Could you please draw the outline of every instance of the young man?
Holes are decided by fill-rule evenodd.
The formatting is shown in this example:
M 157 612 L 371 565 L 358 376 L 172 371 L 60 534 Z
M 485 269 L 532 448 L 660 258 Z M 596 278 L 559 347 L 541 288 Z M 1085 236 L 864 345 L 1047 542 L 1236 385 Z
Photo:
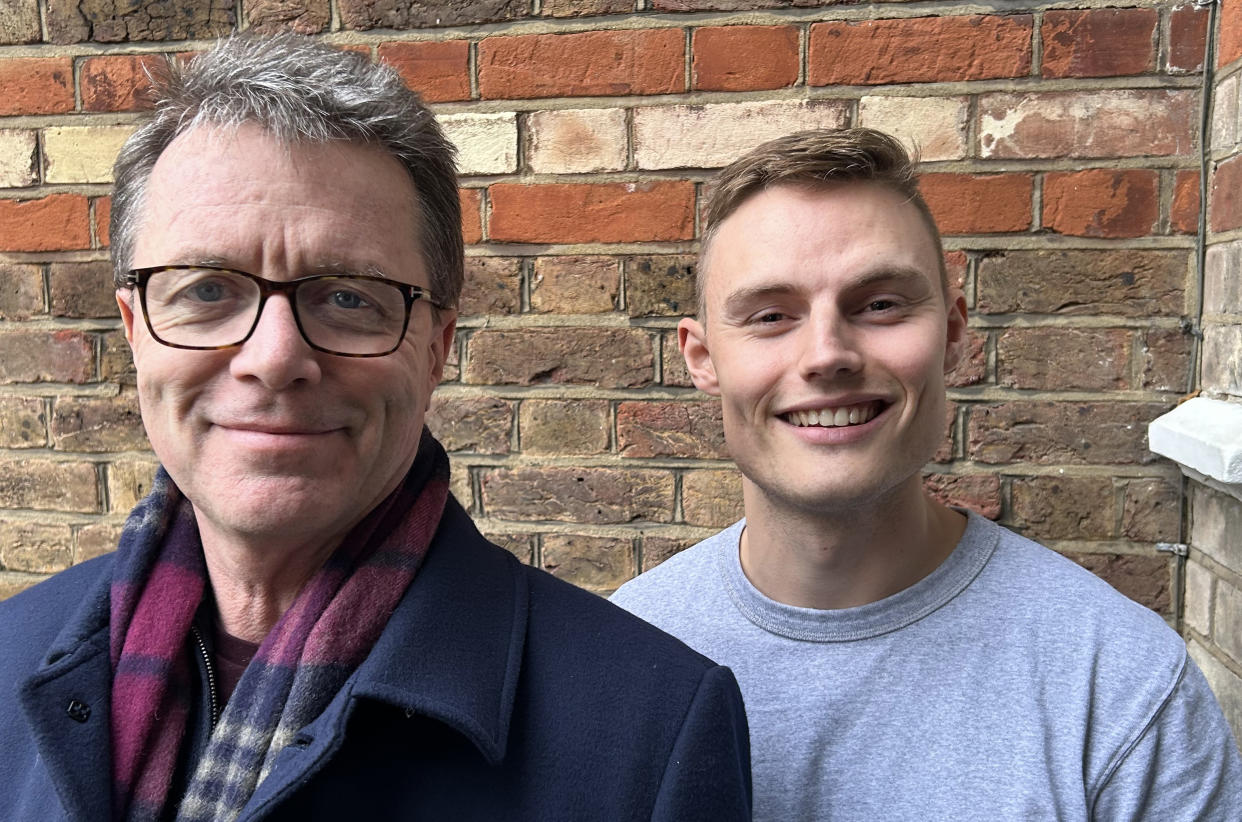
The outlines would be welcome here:
M 734 670 L 742 689 L 751 728 L 756 820 L 1242 819 L 1242 764 L 1222 714 L 1180 639 L 1160 618 L 1060 556 L 978 516 L 939 505 L 923 489 L 921 471 L 942 440 L 946 405 L 944 376 L 960 359 L 966 331 L 965 298 L 947 283 L 940 240 L 903 148 L 883 133 L 859 129 L 799 133 L 763 145 L 724 170 L 712 195 L 699 267 L 700 315 L 679 324 L 679 342 L 696 387 L 721 399 L 727 443 L 743 477 L 745 519 L 623 586 L 612 599 Z
M 453 150 L 430 112 L 391 68 L 301 37 L 229 39 L 163 78 L 153 116 L 132 136 L 118 159 L 111 232 L 118 304 L 134 359 L 143 422 L 163 469 L 127 523 L 116 552 L 70 569 L 0 605 L 0 820 L 632 820 L 746 820 L 749 816 L 748 740 L 740 696 L 732 674 L 632 616 L 518 561 L 483 538 L 448 491 L 448 457 L 424 427 L 424 415 L 452 344 L 464 263 Z

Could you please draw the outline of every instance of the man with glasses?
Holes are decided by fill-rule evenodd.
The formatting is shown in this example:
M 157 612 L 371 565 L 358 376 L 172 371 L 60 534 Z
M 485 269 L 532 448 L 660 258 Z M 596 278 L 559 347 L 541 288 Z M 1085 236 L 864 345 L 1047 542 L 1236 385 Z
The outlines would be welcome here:
M 748 819 L 749 745 L 740 698 L 732 674 L 612 605 L 524 565 L 482 538 L 448 490 L 448 458 L 423 425 L 452 344 L 464 264 L 453 153 L 431 114 L 390 69 L 292 35 L 273 39 L 233 38 L 159 78 L 153 116 L 129 139 L 117 162 L 111 233 L 118 302 L 134 360 L 143 422 L 161 465 L 150 495 L 131 513 L 116 553 L 79 565 L 0 605 L 0 819 L 151 820 L 309 819 Z

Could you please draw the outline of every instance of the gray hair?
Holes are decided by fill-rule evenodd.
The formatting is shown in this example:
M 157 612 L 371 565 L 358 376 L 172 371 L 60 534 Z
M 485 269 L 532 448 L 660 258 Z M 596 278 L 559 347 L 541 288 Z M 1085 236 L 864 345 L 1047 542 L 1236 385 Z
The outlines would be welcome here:
M 180 135 L 202 124 L 234 128 L 244 123 L 258 124 L 284 143 L 345 141 L 375 145 L 388 151 L 406 168 L 413 183 L 421 219 L 421 249 L 435 300 L 443 306 L 456 306 L 464 277 L 463 244 L 454 150 L 429 110 L 390 66 L 371 63 L 366 56 L 288 33 L 266 38 L 241 34 L 222 39 L 216 46 L 183 64 L 172 57 L 151 74 L 153 115 L 126 141 L 117 159 L 110 225 L 111 256 L 115 280 L 119 286 L 132 261 L 147 183 L 160 154 Z

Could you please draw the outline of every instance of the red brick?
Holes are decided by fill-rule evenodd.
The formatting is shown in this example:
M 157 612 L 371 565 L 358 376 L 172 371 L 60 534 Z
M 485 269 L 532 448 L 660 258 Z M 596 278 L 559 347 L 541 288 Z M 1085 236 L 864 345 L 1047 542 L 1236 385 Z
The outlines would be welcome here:
M 947 251 L 944 255 L 945 271 L 949 287 L 964 288 L 968 265 L 968 257 L 964 251 Z
M 1158 458 L 1147 449 L 1146 428 L 1149 422 L 1168 410 L 1169 405 L 1163 403 L 1015 401 L 996 404 L 971 406 L 967 435 L 967 453 L 970 458 L 988 464 L 1032 463 L 1073 465 L 1148 464 Z
M 698 402 L 669 401 L 665 402 L 621 402 L 617 409 L 617 429 L 618 451 L 624 457 L 679 457 L 709 459 L 722 459 L 728 457 L 720 405 L 717 401 Z
M 0 88 L 4 89 L 4 93 L 0 98 L 0 116 L 66 113 L 74 109 L 73 71 L 70 58 L 16 58 L 0 61 Z
M 1198 104 L 1196 91 L 1159 89 L 1031 93 L 999 93 L 979 97 L 980 126 L 979 133 L 980 154 L 985 158 L 1062 158 L 1191 155 L 1197 147 Z
M 1158 17 L 1156 9 L 1098 9 L 1094 10 L 1047 11 L 1041 29 L 1043 48 L 1043 76 L 1056 78 L 1117 76 L 1141 74 L 1155 68 L 1155 36 Z
M 409 42 L 381 44 L 377 50 L 379 58 L 393 66 L 408 86 L 419 93 L 426 102 L 437 102 L 470 99 L 469 42 L 462 39 L 436 42 Z
M 987 364 L 986 344 L 988 339 L 987 334 L 969 328 L 966 337 L 966 347 L 959 362 L 955 368 L 946 375 L 946 385 L 953 387 L 962 387 L 979 384 L 986 380 Z
M 628 328 L 550 328 L 521 330 L 479 330 L 469 338 L 463 380 L 467 383 L 490 385 L 501 384 L 586 384 L 606 388 L 638 387 L 649 384 L 654 379 L 654 356 L 651 337 L 644 330 Z
M 996 520 L 1001 515 L 1001 485 L 999 476 L 988 474 L 972 474 L 962 475 L 940 474 L 929 474 L 924 477 L 924 486 L 931 496 L 944 504 L 968 509 L 990 519 Z
M 937 463 L 945 463 L 953 461 L 957 455 L 957 435 L 958 403 L 949 400 L 946 404 L 945 415 L 944 436 L 937 451 L 933 456 L 931 461 Z
M 438 0 L 431 2 L 420 2 L 384 0 L 336 0 L 342 27 L 353 30 L 384 29 L 410 31 L 445 26 L 455 26 L 511 20 L 529 16 L 530 3 L 525 0 Z
M 1218 164 L 1212 177 L 1209 199 L 1209 222 L 1213 232 L 1222 232 L 1242 226 L 1242 155 L 1236 155 Z
M 1180 329 L 1149 329 L 1142 333 L 1139 348 L 1141 371 L 1139 387 L 1145 390 L 1168 391 L 1183 393 L 1189 390 L 1189 370 L 1191 362 L 1191 337 Z
M 1129 539 L 1146 542 L 1175 541 L 1179 539 L 1182 510 L 1180 489 L 1176 485 L 1161 479 L 1141 479 L 1127 482 L 1124 487 L 1124 498 L 1121 525 L 1121 534 Z
M 1236 0 L 1221 0 L 1217 25 L 1219 36 L 1217 47 L 1217 68 L 1222 67 L 1242 57 L 1242 4 Z
M 656 181 L 643 183 L 567 184 L 532 185 L 501 182 L 490 187 L 491 214 L 489 224 L 490 240 L 500 242 L 555 243 L 603 243 L 690 240 L 693 234 L 694 184 L 689 181 Z
M 558 35 L 552 34 L 484 38 L 478 45 L 478 79 L 480 95 L 486 99 L 519 99 L 543 97 L 657 94 L 677 93 L 685 90 L 684 63 L 684 35 L 681 29 L 641 29 L 625 31 L 597 31 Z
M 474 244 L 482 241 L 482 225 L 480 212 L 482 199 L 482 193 L 480 189 L 463 188 L 458 191 L 462 215 L 462 227 L 463 239 L 466 244 Z
M 9 320 L 25 320 L 35 315 L 44 313 L 43 284 L 43 273 L 39 266 L 0 263 L 0 319 Z
M 503 454 L 508 452 L 514 407 L 511 402 L 493 397 L 463 397 L 438 393 L 433 396 L 427 419 L 428 428 L 436 435 L 447 451 L 486 454 Z
M 713 91 L 742 91 L 784 88 L 793 85 L 798 79 L 800 59 L 799 31 L 795 26 L 726 26 L 697 28 L 692 34 L 692 84 L 695 89 Z
M 945 235 L 1026 231 L 1030 228 L 1032 217 L 1031 199 L 1033 187 L 1033 174 L 1000 174 L 980 175 L 954 174 L 927 174 L 920 178 L 919 186 L 935 218 L 940 231 Z
M 1168 59 L 1168 67 L 1171 72 L 1196 72 L 1202 69 L 1207 35 L 1207 26 L 1210 16 L 1208 7 L 1198 7 L 1188 1 L 1173 10 L 1170 16 Z
M 623 523 L 635 521 L 672 522 L 675 479 L 670 471 L 641 469 L 543 467 L 483 470 L 480 478 L 484 515 L 488 517 L 524 521 L 546 520 L 598 524 Z
M 1196 170 L 1179 170 L 1175 176 L 1172 200 L 1170 208 L 1170 228 L 1174 233 L 1193 234 L 1197 232 L 1200 213 L 1200 173 Z
M 109 246 L 109 240 L 111 196 L 93 198 L 95 234 L 100 248 L 105 248 Z
M 1017 327 L 1006 330 L 998 336 L 996 364 L 998 384 L 1007 387 L 1043 390 L 1117 390 L 1129 387 L 1129 372 L 1130 332 L 1124 329 L 1030 328 Z
M 459 311 L 462 316 L 479 315 L 500 315 L 517 313 L 520 307 L 521 273 L 521 262 L 518 258 L 498 257 L 472 257 L 465 258 L 465 280 L 459 304 Z
M 1012 524 L 1024 534 L 1037 539 L 1107 540 L 1115 537 L 1116 501 L 1117 496 L 1111 477 L 1039 476 L 1015 479 L 1012 484 Z
M 1090 237 L 1135 237 L 1149 235 L 1155 226 L 1159 207 L 1158 176 L 1155 171 L 1140 169 L 1119 170 L 1109 169 L 1090 169 L 1076 172 L 1049 172 L 1044 179 L 1042 224 L 1044 228 L 1066 235 Z
M 244 5 L 249 30 L 259 34 L 268 35 L 284 31 L 290 31 L 304 35 L 318 34 L 326 29 L 332 18 L 328 0 L 252 0 Z
M 48 270 L 51 311 L 54 316 L 76 318 L 110 318 L 119 316 L 112 276 L 112 267 L 107 260 L 84 263 L 52 263 Z
M 55 331 L 12 331 L 0 334 L 0 383 L 47 382 L 83 383 L 92 379 L 94 372 L 94 343 L 90 336 L 80 331 L 59 330 Z
M 535 260 L 530 295 L 530 307 L 533 312 L 545 312 L 567 314 L 584 314 L 610 312 L 616 309 L 621 283 L 620 266 L 616 258 L 604 256 L 567 256 L 563 257 L 543 257 Z
M 88 217 L 88 201 L 84 196 L 72 194 L 54 194 L 37 200 L 0 200 L 0 251 L 47 251 L 85 249 L 90 247 L 90 225 Z
M 811 26 L 808 53 L 808 84 L 813 86 L 836 85 L 871 85 L 926 82 L 952 82 L 1028 75 L 1032 58 L 1032 17 L 1028 15 L 1004 16 L 961 16 L 816 23 Z
M 1163 615 L 1170 615 L 1170 602 L 1171 576 L 1168 559 L 1162 557 L 1112 554 L 1085 554 L 1069 553 L 1068 557 L 1103 579 L 1125 596 Z
M 141 56 L 106 56 L 87 58 L 82 61 L 80 75 L 82 106 L 84 111 L 131 111 L 149 109 L 149 105 L 143 98 L 143 92 L 149 85 L 145 71 L 162 63 L 162 59 L 155 56 L 145 55 Z
M 684 358 L 680 352 L 676 333 L 670 333 L 663 336 L 661 344 L 662 384 L 670 386 L 691 387 L 693 384 L 688 372 Z

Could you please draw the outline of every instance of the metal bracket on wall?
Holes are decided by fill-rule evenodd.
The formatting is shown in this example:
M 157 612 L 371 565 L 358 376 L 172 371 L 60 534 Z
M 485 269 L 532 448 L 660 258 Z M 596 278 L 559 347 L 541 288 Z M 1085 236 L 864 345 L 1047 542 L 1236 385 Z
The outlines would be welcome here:
M 1189 553 L 1189 545 L 1185 543 L 1179 543 L 1159 542 L 1154 545 L 1157 551 L 1169 553 L 1181 557 L 1188 557 Z

